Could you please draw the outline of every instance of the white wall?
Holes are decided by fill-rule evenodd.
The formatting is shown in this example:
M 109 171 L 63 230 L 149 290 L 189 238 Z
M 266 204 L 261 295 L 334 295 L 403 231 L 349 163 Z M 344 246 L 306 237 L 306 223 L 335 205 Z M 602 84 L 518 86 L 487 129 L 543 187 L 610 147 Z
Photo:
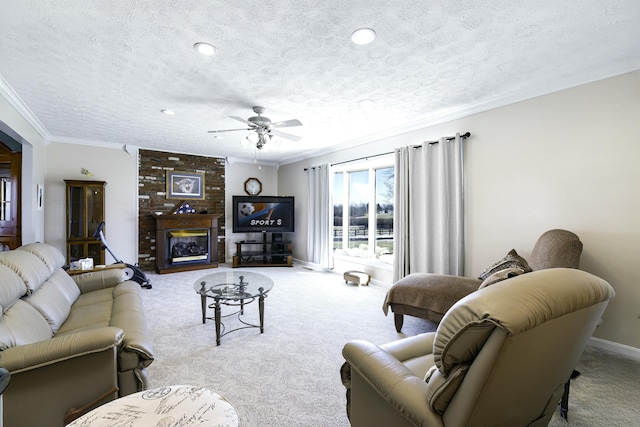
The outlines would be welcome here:
M 62 253 L 66 255 L 66 192 L 64 179 L 106 181 L 105 194 L 105 236 L 112 251 L 124 261 L 133 264 L 137 263 L 138 247 L 138 157 L 133 148 L 128 148 L 132 155 L 119 148 L 107 148 L 55 142 L 47 146 L 45 194 L 45 241 L 59 249 Z M 91 172 L 94 176 L 88 177 L 80 173 L 82 168 Z M 116 261 L 106 252 L 106 264 Z
M 577 233 L 584 244 L 580 268 L 610 281 L 617 294 L 604 315 L 604 322 L 597 330 L 594 336 L 620 344 L 640 348 L 640 187 L 640 71 L 616 77 L 529 100 L 350 149 L 279 167 L 279 191 L 295 195 L 300 218 L 306 216 L 306 167 L 326 162 L 332 163 L 390 151 L 399 146 L 419 143 L 469 130 L 472 135 L 465 144 L 467 228 L 466 274 L 473 277 L 514 248 L 526 258 L 539 235 L 548 229 L 565 228 Z M 305 224 L 297 220 L 294 253 L 295 258 L 306 259 Z
M 273 166 L 258 165 L 251 163 L 245 163 L 233 162 L 227 164 L 225 174 L 225 184 L 226 202 L 225 209 L 226 227 L 225 231 L 226 243 L 226 262 L 232 262 L 232 258 L 236 251 L 235 241 L 247 239 L 262 239 L 262 236 L 255 233 L 240 233 L 236 234 L 232 232 L 232 195 L 247 195 L 244 191 L 244 183 L 249 177 L 253 177 L 257 178 L 261 181 L 263 190 L 260 194 L 262 196 L 272 196 L 283 195 L 278 192 L 278 179 L 276 170 Z

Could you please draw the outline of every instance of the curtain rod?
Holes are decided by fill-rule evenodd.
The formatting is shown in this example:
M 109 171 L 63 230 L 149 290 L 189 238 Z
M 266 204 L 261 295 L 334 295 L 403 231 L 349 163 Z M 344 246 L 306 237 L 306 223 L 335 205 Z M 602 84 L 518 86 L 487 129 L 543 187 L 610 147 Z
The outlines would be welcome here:
M 471 136 L 470 132 L 467 131 L 466 133 L 460 135 L 460 138 L 467 138 Z M 449 136 L 451 137 L 444 137 L 444 139 L 448 142 L 455 139 L 457 137 L 453 136 Z M 438 141 L 425 141 L 426 144 L 431 145 L 437 144 L 440 142 Z
M 334 166 L 361 160 L 367 160 L 374 157 L 383 156 L 392 154 L 396 151 L 391 151 L 393 152 L 389 152 L 372 155 L 336 163 L 332 163 L 331 166 Z M 460 135 L 461 138 L 467 138 L 471 136 L 471 133 L 467 131 L 466 133 Z M 437 141 L 425 141 L 424 143 L 431 145 L 439 143 Z M 453 136 L 443 138 L 447 141 L 453 140 L 457 137 Z M 311 167 L 309 168 L 304 168 L 304 171 L 308 171 L 310 169 L 315 169 L 315 167 Z M 421 147 L 417 146 L 413 148 Z
M 389 155 L 393 154 L 395 152 L 387 152 L 385 153 L 381 153 L 368 156 L 349 160 L 341 162 L 333 163 L 330 164 L 330 166 L 334 166 L 352 162 L 355 162 L 361 160 L 367 160 L 370 158 Z M 304 168 L 304 171 L 308 171 L 310 169 L 314 169 L 317 167 L 310 167 L 308 168 Z

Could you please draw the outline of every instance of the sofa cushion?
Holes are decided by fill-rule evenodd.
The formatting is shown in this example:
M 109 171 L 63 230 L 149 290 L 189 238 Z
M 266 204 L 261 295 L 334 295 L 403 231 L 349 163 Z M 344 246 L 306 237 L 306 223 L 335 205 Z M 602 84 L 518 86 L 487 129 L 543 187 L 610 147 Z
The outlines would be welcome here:
M 111 326 L 111 321 L 113 305 L 113 289 L 109 288 L 81 294 L 71 308 L 69 315 L 56 334 L 61 335 L 78 331 L 92 329 L 102 327 Z
M 48 244 L 36 242 L 21 246 L 18 250 L 26 251 L 35 255 L 42 260 L 52 273 L 59 268 L 65 265 L 65 259 L 62 253 L 56 248 Z
M 0 315 L 8 309 L 22 296 L 26 293 L 26 287 L 20 276 L 7 266 L 0 264 Z
M 47 322 L 33 306 L 19 299 L 6 311 L 0 319 L 0 352 L 12 347 L 29 344 L 50 339 L 53 335 L 51 328 Z
M 76 300 L 80 294 L 80 291 L 71 277 L 60 268 L 52 277 L 41 286 L 37 292 L 25 298 L 25 301 L 35 307 L 51 326 L 54 335 L 66 320 L 70 312 L 71 306 Z
M 14 250 L 12 251 L 0 252 L 0 263 L 6 265 L 19 275 L 27 288 L 27 292 L 31 293 L 38 289 L 51 275 L 51 271 L 47 265 L 37 256 L 29 252 L 25 251 Z
M 514 248 L 506 256 L 492 265 L 480 274 L 479 279 L 484 281 L 486 279 L 491 275 L 496 272 L 508 268 L 517 267 L 521 268 L 525 273 L 533 271 L 525 259 L 518 255 Z

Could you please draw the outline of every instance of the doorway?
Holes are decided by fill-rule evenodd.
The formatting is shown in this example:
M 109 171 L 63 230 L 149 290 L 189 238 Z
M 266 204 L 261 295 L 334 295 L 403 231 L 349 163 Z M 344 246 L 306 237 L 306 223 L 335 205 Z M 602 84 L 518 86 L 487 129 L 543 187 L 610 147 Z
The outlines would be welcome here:
M 22 245 L 21 226 L 21 186 L 20 179 L 21 175 L 22 159 L 21 152 L 15 148 L 11 148 L 0 141 L 0 251 L 14 249 Z

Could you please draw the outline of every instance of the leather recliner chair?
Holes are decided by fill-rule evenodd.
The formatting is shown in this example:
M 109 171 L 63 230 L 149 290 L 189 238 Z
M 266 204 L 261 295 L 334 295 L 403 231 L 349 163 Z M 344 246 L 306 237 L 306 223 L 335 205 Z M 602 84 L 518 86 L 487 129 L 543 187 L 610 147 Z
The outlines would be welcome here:
M 346 362 L 342 369 L 343 381 L 347 387 L 348 412 L 353 427 L 392 426 L 523 426 L 538 427 L 548 425 L 563 392 L 564 387 L 614 292 L 607 282 L 589 273 L 575 269 L 558 268 L 531 272 L 493 284 L 469 295 L 456 303 L 445 315 L 436 331 L 407 338 L 381 346 L 363 341 L 353 341 L 346 344 L 342 352 Z

